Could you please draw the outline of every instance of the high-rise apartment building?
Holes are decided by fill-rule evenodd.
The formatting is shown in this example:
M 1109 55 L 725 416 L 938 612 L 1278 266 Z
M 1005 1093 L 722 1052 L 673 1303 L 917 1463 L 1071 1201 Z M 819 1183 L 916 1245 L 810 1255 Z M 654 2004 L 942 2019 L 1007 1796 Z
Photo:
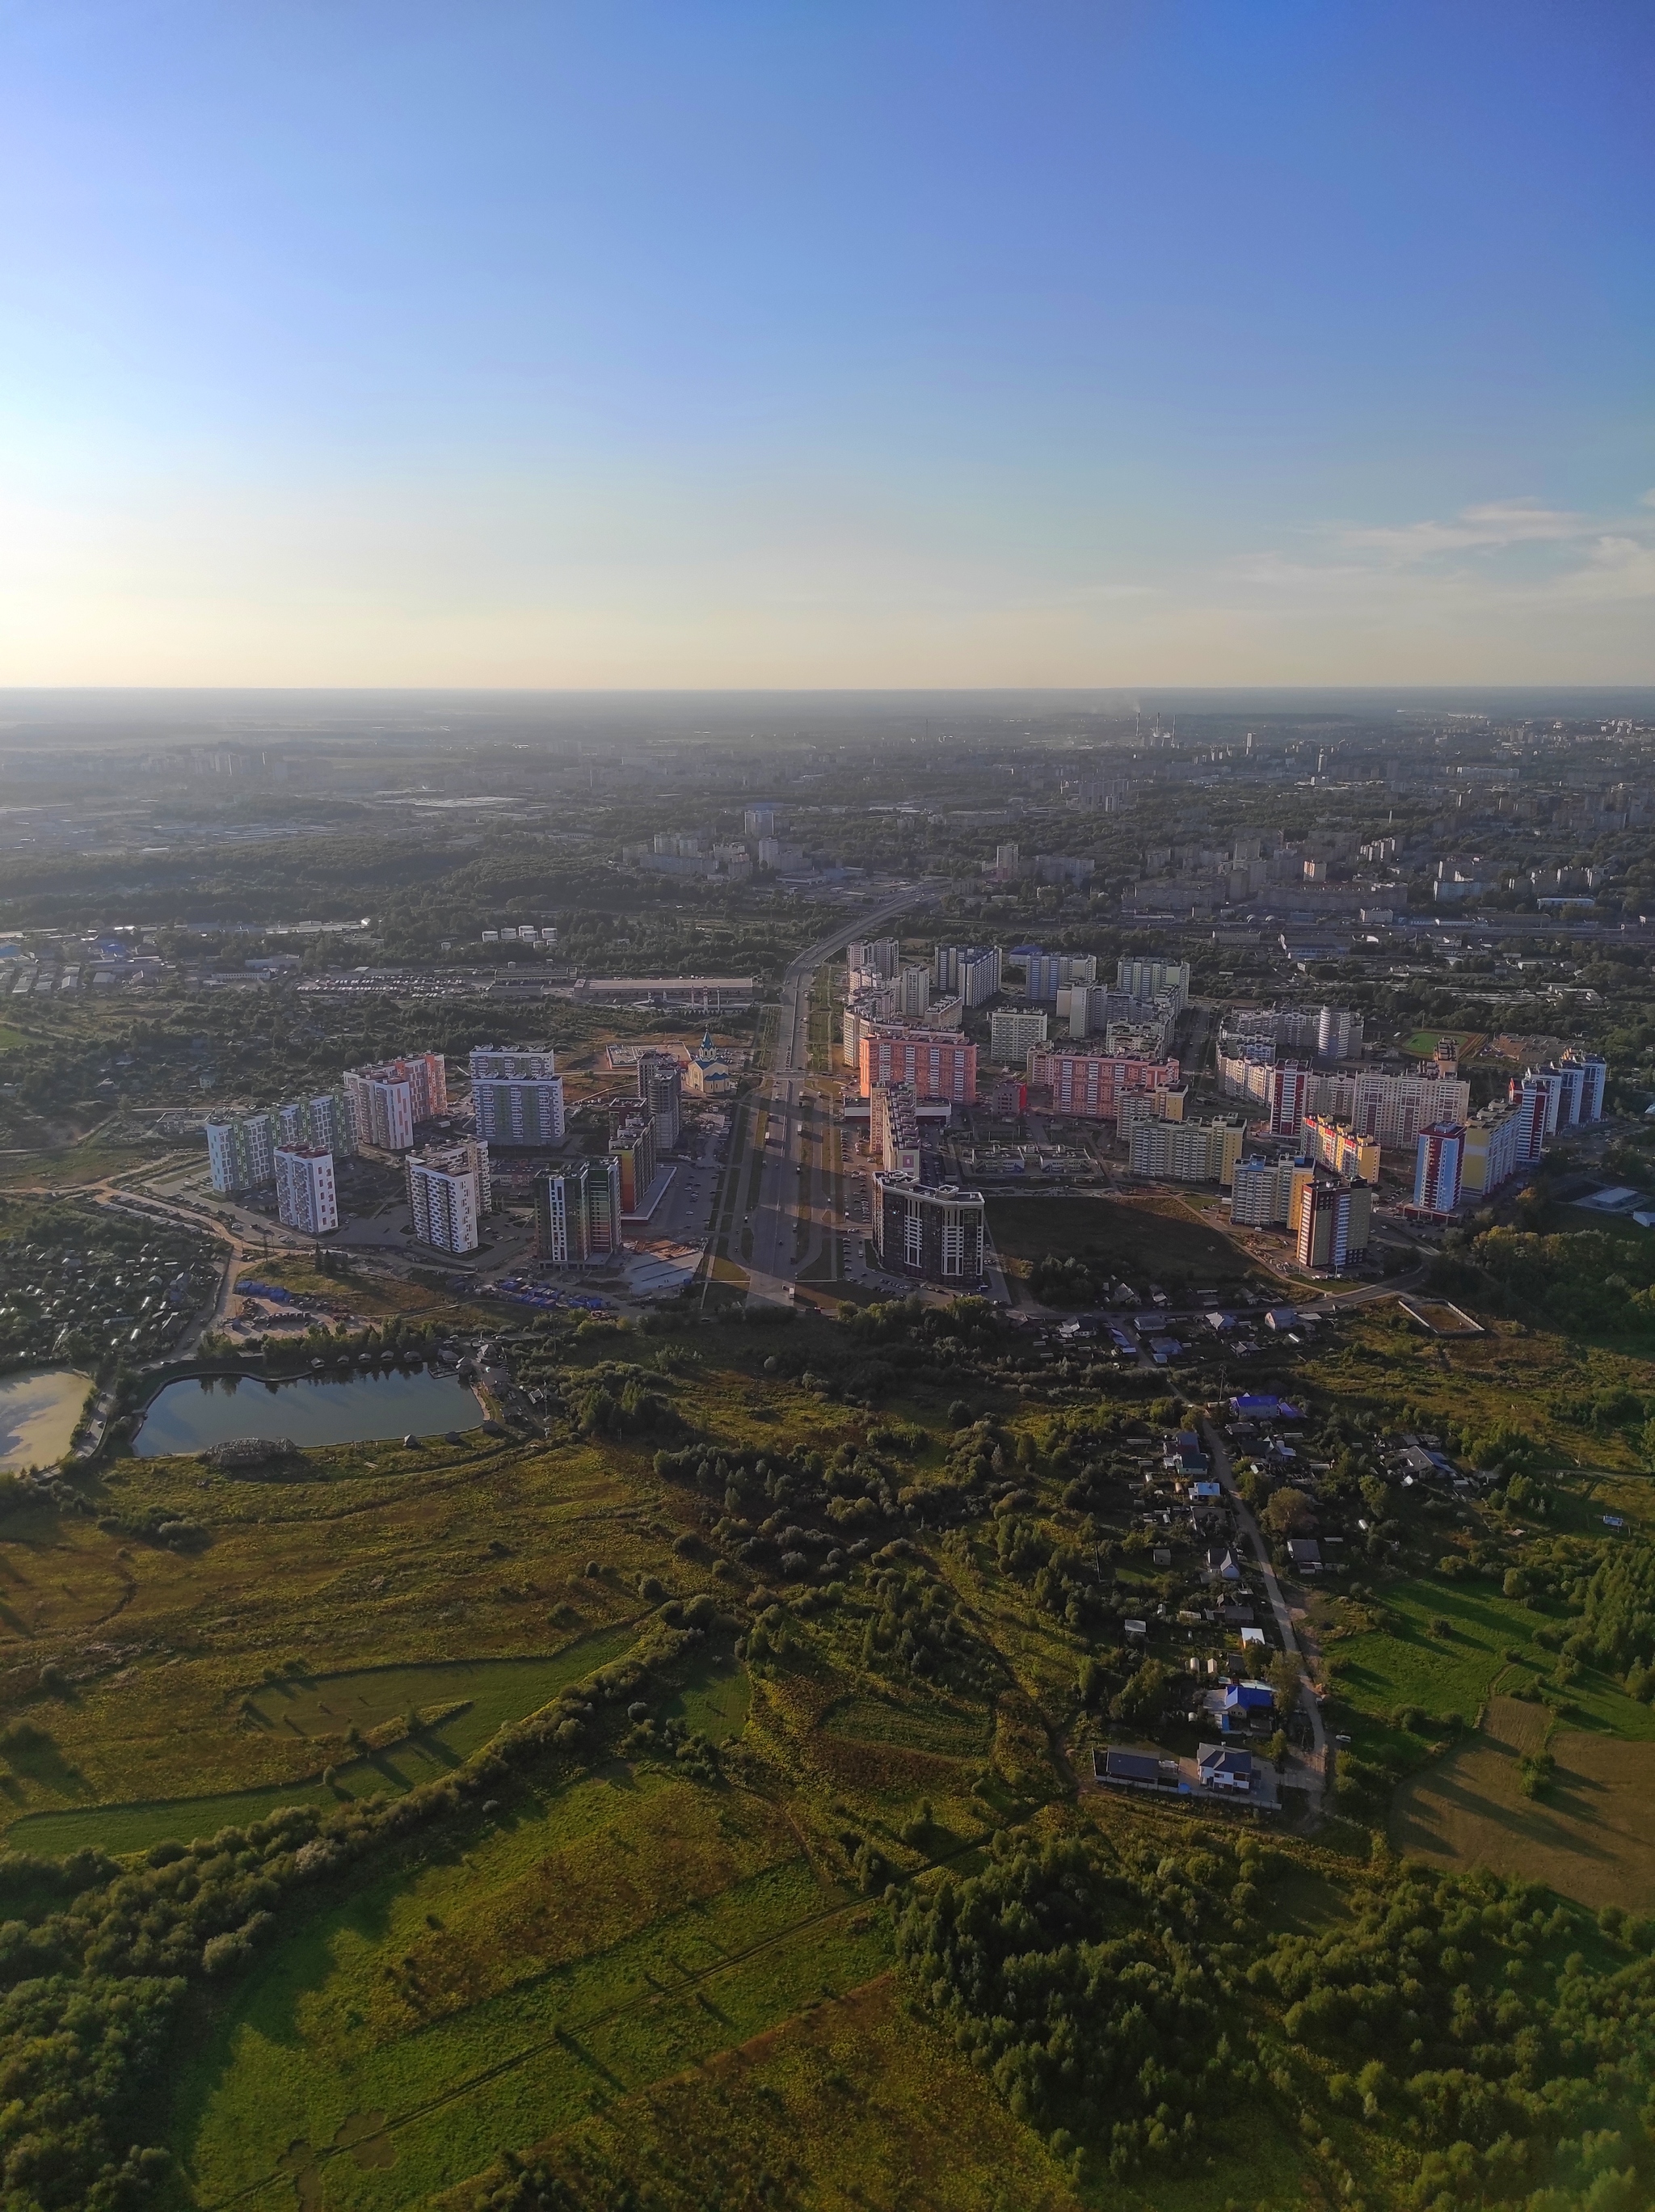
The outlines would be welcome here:
M 1137 1118 L 1130 1134 L 1130 1165 L 1132 1174 L 1159 1179 L 1192 1182 L 1215 1181 L 1222 1188 L 1231 1187 L 1243 1139 L 1241 1123 Z
M 895 937 L 873 940 L 852 940 L 847 947 L 847 964 L 851 970 L 866 969 L 882 979 L 895 978 L 901 965 L 900 942 Z
M 1336 1272 L 1365 1254 L 1370 1240 L 1373 1191 L 1366 1182 L 1349 1182 L 1319 1174 L 1299 1193 L 1295 1251 L 1300 1265 L 1319 1272 Z
M 481 1218 L 491 1209 L 492 1194 L 488 1146 L 484 1143 L 465 1139 L 454 1143 L 428 1147 L 421 1153 L 410 1153 L 406 1164 L 409 1199 L 415 1240 L 435 1249 L 462 1255 L 478 1248 Z
M 1173 997 L 1176 1011 L 1181 1012 L 1188 1001 L 1191 973 L 1189 963 L 1165 958 L 1123 956 L 1118 960 L 1117 985 L 1137 1000 L 1154 1000 L 1165 991 Z
M 283 1145 L 321 1146 L 339 1158 L 352 1157 L 357 1150 L 354 1121 L 343 1088 L 284 1103 L 272 1110 L 276 1141 Z
M 961 1106 L 977 1103 L 977 1045 L 957 1032 L 879 1026 L 864 1030 L 859 1043 L 859 1091 L 867 1098 L 876 1086 L 906 1085 L 918 1099 L 943 1100 Z
M 346 1072 L 344 1087 L 357 1144 L 394 1152 L 409 1152 L 415 1142 L 416 1126 L 446 1113 L 448 1103 L 444 1056 L 429 1052 Z
M 1152 1060 L 1163 1057 L 1169 1040 L 1169 1025 L 1157 1019 L 1116 1019 L 1109 1021 L 1103 1034 L 1106 1051 L 1118 1056 Z
M 1514 1079 L 1508 1089 L 1508 1101 L 1519 1117 L 1516 1163 L 1519 1167 L 1533 1165 L 1543 1157 L 1548 1111 L 1552 1098 L 1547 1086 L 1531 1077 L 1519 1081 Z
M 1118 1140 L 1130 1146 L 1132 1132 L 1142 1121 L 1183 1121 L 1188 1098 L 1188 1085 L 1181 1083 L 1159 1090 L 1126 1093 L 1117 1099 L 1115 1121 Z
M 951 1186 L 925 1186 L 901 1175 L 876 1171 L 873 1177 L 872 1237 L 882 1266 L 888 1272 L 961 1287 L 980 1281 L 985 1273 L 985 1206 L 982 1193 Z
M 1415 1144 L 1420 1129 L 1434 1121 L 1464 1121 L 1469 1110 L 1470 1085 L 1454 1075 L 1388 1076 L 1365 1073 L 1349 1076 L 1330 1076 L 1320 1079 L 1322 1109 L 1349 1121 L 1364 1134 L 1376 1136 L 1382 1146 L 1403 1149 Z M 1349 1109 L 1342 1102 L 1348 1089 Z
M 1073 1118 L 1116 1120 L 1118 1100 L 1132 1092 L 1161 1091 L 1179 1081 L 1179 1066 L 1175 1057 L 1155 1061 L 1137 1060 L 1094 1048 L 1049 1044 L 1032 1048 L 1027 1066 L 1029 1084 L 1049 1087 L 1052 1112 Z
M 613 1158 L 585 1158 L 535 1179 L 536 1253 L 543 1265 L 578 1266 L 611 1256 L 621 1249 L 622 1209 L 620 1162 Z
M 930 969 L 924 964 L 910 963 L 900 967 L 892 982 L 894 999 L 893 1012 L 897 1018 L 906 1021 L 923 1018 L 930 1006 L 931 978 Z
M 1287 1061 L 1270 1067 L 1268 1097 L 1270 1132 L 1271 1135 L 1297 1138 L 1311 1110 L 1310 1103 L 1313 1072 L 1300 1063 Z
M 611 1133 L 611 1153 L 618 1166 L 620 1179 L 620 1204 L 624 1215 L 638 1215 L 647 1203 L 658 1170 L 653 1117 L 640 1106 Z
M 1320 1065 L 1361 1057 L 1364 1035 L 1363 1017 L 1351 1010 L 1326 1006 L 1283 1005 L 1264 1008 L 1230 1009 L 1219 1026 L 1219 1059 L 1271 1059 L 1279 1053 L 1296 1057 L 1312 1054 Z
M 1563 1066 L 1579 1067 L 1583 1072 L 1577 1119 L 1579 1123 L 1594 1123 L 1603 1119 L 1607 1075 L 1607 1063 L 1601 1056 L 1571 1050 L 1564 1054 Z
M 1060 992 L 1081 985 L 1091 986 L 1096 980 L 1096 955 L 1052 954 L 1031 948 L 1022 954 L 1025 995 L 1032 1000 L 1056 1000 Z
M 1549 1095 L 1546 1134 L 1602 1119 L 1607 1064 L 1600 1058 L 1571 1051 L 1561 1060 L 1526 1072 L 1525 1079 L 1544 1085 Z
M 1230 1216 L 1234 1225 L 1257 1227 L 1292 1225 L 1297 1217 L 1296 1196 L 1315 1179 L 1314 1164 L 1307 1159 L 1260 1156 L 1239 1159 L 1234 1170 Z
M 339 1224 L 332 1154 L 324 1146 L 306 1145 L 282 1146 L 274 1149 L 274 1166 L 278 1218 L 283 1225 L 316 1237 L 337 1229 Z
M 870 1152 L 881 1169 L 918 1183 L 921 1178 L 921 1153 L 915 1098 L 907 1086 L 879 1086 L 870 1092 Z
M 938 945 L 934 950 L 933 983 L 939 994 L 957 994 L 968 1009 L 983 1004 L 1000 991 L 1002 981 L 1002 953 L 998 947 Z
M 1426 1126 L 1418 1133 L 1413 1203 L 1419 1211 L 1443 1218 L 1452 1213 L 1459 1204 L 1466 1135 L 1464 1125 L 1440 1121 Z
M 271 1116 L 267 1113 L 210 1117 L 206 1125 L 210 1182 L 215 1191 L 227 1193 L 265 1187 L 274 1177 L 274 1136 Z
M 1519 1097 L 1519 1103 L 1488 1108 L 1471 1116 L 1464 1126 L 1460 1176 L 1460 1197 L 1485 1198 L 1493 1194 L 1530 1162 L 1526 1152 L 1532 1124 L 1531 1103 Z M 1418 1144 L 1422 1147 L 1427 1140 L 1422 1133 Z M 1543 1094 L 1540 1102 L 1543 1116 Z
M 640 1054 L 637 1066 L 639 1099 L 653 1118 L 657 1158 L 673 1152 L 677 1146 L 682 1125 L 682 1069 L 674 1056 L 660 1054 Z
M 1302 1123 L 1303 1150 L 1307 1156 L 1340 1176 L 1376 1182 L 1379 1173 L 1381 1149 L 1376 1139 L 1361 1134 L 1349 1124 L 1326 1115 L 1311 1115 Z
M 555 1055 L 548 1046 L 513 1048 L 474 1048 L 470 1057 L 470 1073 L 477 1137 L 492 1146 L 508 1148 L 540 1147 L 562 1142 L 566 1124 L 562 1079 L 555 1073 Z
M 859 1065 L 860 1044 L 864 1031 L 889 1023 L 893 1017 L 885 994 L 861 994 L 846 1003 L 841 1012 L 843 1059 L 852 1066 Z
M 743 811 L 743 831 L 749 837 L 773 838 L 777 826 L 777 810 L 773 805 L 761 803 L 748 806 Z
M 1067 1034 L 1076 1040 L 1105 1033 L 1111 1021 L 1141 1019 L 1145 1005 L 1118 988 L 1076 981 L 1071 985 L 1059 987 L 1057 997 L 1057 1020 L 1067 1025 Z
M 1375 1138 L 1384 1148 L 1412 1148 L 1421 1127 L 1434 1121 L 1464 1121 L 1469 1110 L 1470 1085 L 1461 1078 L 1441 1073 L 1390 1076 L 1377 1071 L 1322 1072 L 1294 1061 L 1277 1061 L 1267 1045 L 1264 1056 L 1221 1052 L 1219 1067 L 1223 1089 L 1229 1096 L 1252 1097 L 1266 1109 L 1272 1134 L 1295 1137 L 1301 1121 L 1317 1113 L 1349 1124 L 1361 1136 Z
M 1049 1017 L 1045 1012 L 1033 1012 L 997 1009 L 990 1017 L 990 1057 L 1001 1065 L 1021 1065 L 1033 1047 L 1046 1043 Z

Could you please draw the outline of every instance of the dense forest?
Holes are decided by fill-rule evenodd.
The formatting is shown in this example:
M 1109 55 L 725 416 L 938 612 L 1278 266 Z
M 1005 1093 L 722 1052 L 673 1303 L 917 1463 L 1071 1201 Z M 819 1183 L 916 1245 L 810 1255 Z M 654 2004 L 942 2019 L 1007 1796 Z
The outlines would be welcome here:
M 916 2000 L 988 2074 L 1016 2116 L 1043 2130 L 1078 2174 L 1100 2166 L 1119 2176 L 1195 2161 L 1231 2112 L 1264 2109 L 1319 2146 L 1330 2181 L 1341 2200 L 1430 2212 L 1511 2205 L 1532 2212 L 1638 2212 L 1654 2178 L 1646 2123 L 1655 2079 L 1655 1927 L 1609 1908 L 1595 1920 L 1537 1885 L 1439 1874 L 1379 1854 L 1340 1911 L 1313 1933 L 1270 1933 L 1272 1886 L 1290 1869 L 1288 1856 L 1249 1835 L 1200 1831 L 1176 1844 L 1150 1838 L 1118 1846 L 1096 1835 L 997 1838 L 982 1873 L 917 1888 L 898 1911 L 898 1953 Z

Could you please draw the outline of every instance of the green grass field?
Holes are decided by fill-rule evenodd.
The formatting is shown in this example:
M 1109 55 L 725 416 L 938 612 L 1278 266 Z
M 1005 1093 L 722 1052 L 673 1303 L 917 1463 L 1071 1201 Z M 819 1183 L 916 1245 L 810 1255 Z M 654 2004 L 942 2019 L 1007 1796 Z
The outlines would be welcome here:
M 504 1726 L 548 1703 L 561 1687 L 621 1655 L 634 1638 L 631 1625 L 581 1639 L 555 1656 L 384 1668 L 315 1679 L 286 1677 L 249 1695 L 253 1727 L 296 1736 L 318 1773 L 261 1790 L 152 1802 L 99 1805 L 23 1817 L 9 1831 L 12 1848 L 59 1855 L 89 1844 L 117 1855 L 142 1850 L 165 1839 L 191 1840 L 228 1824 L 245 1824 L 288 1803 L 329 1804 L 343 1796 L 399 1794 L 452 1771 Z M 385 1747 L 355 1756 L 338 1739 L 352 1726 L 365 1736 L 410 1711 L 458 1706 L 435 1725 L 421 1726 Z M 330 1785 L 318 1779 L 323 1761 L 334 1771 Z
M 357 2115 L 381 2114 L 395 2163 L 362 2167 L 349 2155 L 327 2160 L 327 2203 L 361 2208 L 405 2205 L 480 2168 L 496 2148 L 587 2118 L 594 2109 L 790 2017 L 804 2003 L 863 1982 L 887 1963 L 884 1925 L 845 1895 L 823 1889 L 784 1820 L 762 1802 L 646 1773 L 580 1783 L 410 1880 L 385 1883 L 320 1916 L 252 1981 L 182 2086 L 180 2134 L 200 2203 L 282 2202 L 281 2162 L 296 2139 L 322 2148 Z
M 1397 1738 L 1386 1718 L 1399 1707 L 1416 1706 L 1434 1721 L 1456 1713 L 1469 1724 L 1488 1697 L 1550 1672 L 1555 1656 L 1531 1640 L 1548 1617 L 1484 1584 L 1470 1586 L 1428 1577 L 1389 1583 L 1384 1589 L 1385 1628 L 1330 1643 L 1327 1654 L 1341 1698 L 1355 1715 L 1355 1748 L 1361 1753 L 1395 1747 Z M 1583 1669 L 1567 1691 L 1572 1723 L 1634 1741 L 1655 1741 L 1655 1710 L 1628 1696 L 1617 1683 L 1593 1670 Z M 1431 1632 L 1434 1620 L 1449 1624 L 1446 1637 Z M 1519 1662 L 1506 1661 L 1507 1649 L 1525 1654 Z

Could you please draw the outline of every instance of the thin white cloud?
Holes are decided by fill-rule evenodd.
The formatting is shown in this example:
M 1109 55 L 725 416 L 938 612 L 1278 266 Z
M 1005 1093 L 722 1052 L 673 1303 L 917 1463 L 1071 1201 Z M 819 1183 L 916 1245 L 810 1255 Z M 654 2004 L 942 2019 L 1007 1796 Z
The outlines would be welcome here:
M 1655 598 L 1655 545 L 1626 536 L 1603 535 L 1596 541 L 1585 564 L 1551 580 L 1551 594 L 1567 599 L 1616 601 Z
M 1594 526 L 1587 517 L 1576 513 L 1544 507 L 1533 500 L 1516 499 L 1468 507 L 1449 522 L 1430 520 L 1395 526 L 1346 526 L 1337 534 L 1342 545 L 1406 562 L 1432 559 L 1449 553 L 1566 542 L 1580 538 Z
M 1266 547 L 1225 562 L 1218 573 L 1222 585 L 1286 608 L 1327 609 L 1341 600 L 1368 618 L 1411 613 L 1429 622 L 1502 610 L 1513 614 L 1559 603 L 1622 605 L 1655 596 L 1655 526 L 1640 509 L 1655 504 L 1654 492 L 1620 517 L 1611 518 L 1545 507 L 1532 499 L 1512 499 L 1467 507 L 1448 521 L 1431 520 L 1400 526 L 1339 526 L 1325 534 L 1325 556 L 1315 559 Z

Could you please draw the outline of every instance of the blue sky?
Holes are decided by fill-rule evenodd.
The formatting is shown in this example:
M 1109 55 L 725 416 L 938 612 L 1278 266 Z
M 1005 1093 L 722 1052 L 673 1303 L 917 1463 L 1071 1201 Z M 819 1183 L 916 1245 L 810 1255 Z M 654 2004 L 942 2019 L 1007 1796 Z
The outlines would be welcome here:
M 460 0 L 57 0 L 0 7 L 0 683 L 666 684 L 1655 681 L 1655 16 L 1631 3 L 1015 5 Z

